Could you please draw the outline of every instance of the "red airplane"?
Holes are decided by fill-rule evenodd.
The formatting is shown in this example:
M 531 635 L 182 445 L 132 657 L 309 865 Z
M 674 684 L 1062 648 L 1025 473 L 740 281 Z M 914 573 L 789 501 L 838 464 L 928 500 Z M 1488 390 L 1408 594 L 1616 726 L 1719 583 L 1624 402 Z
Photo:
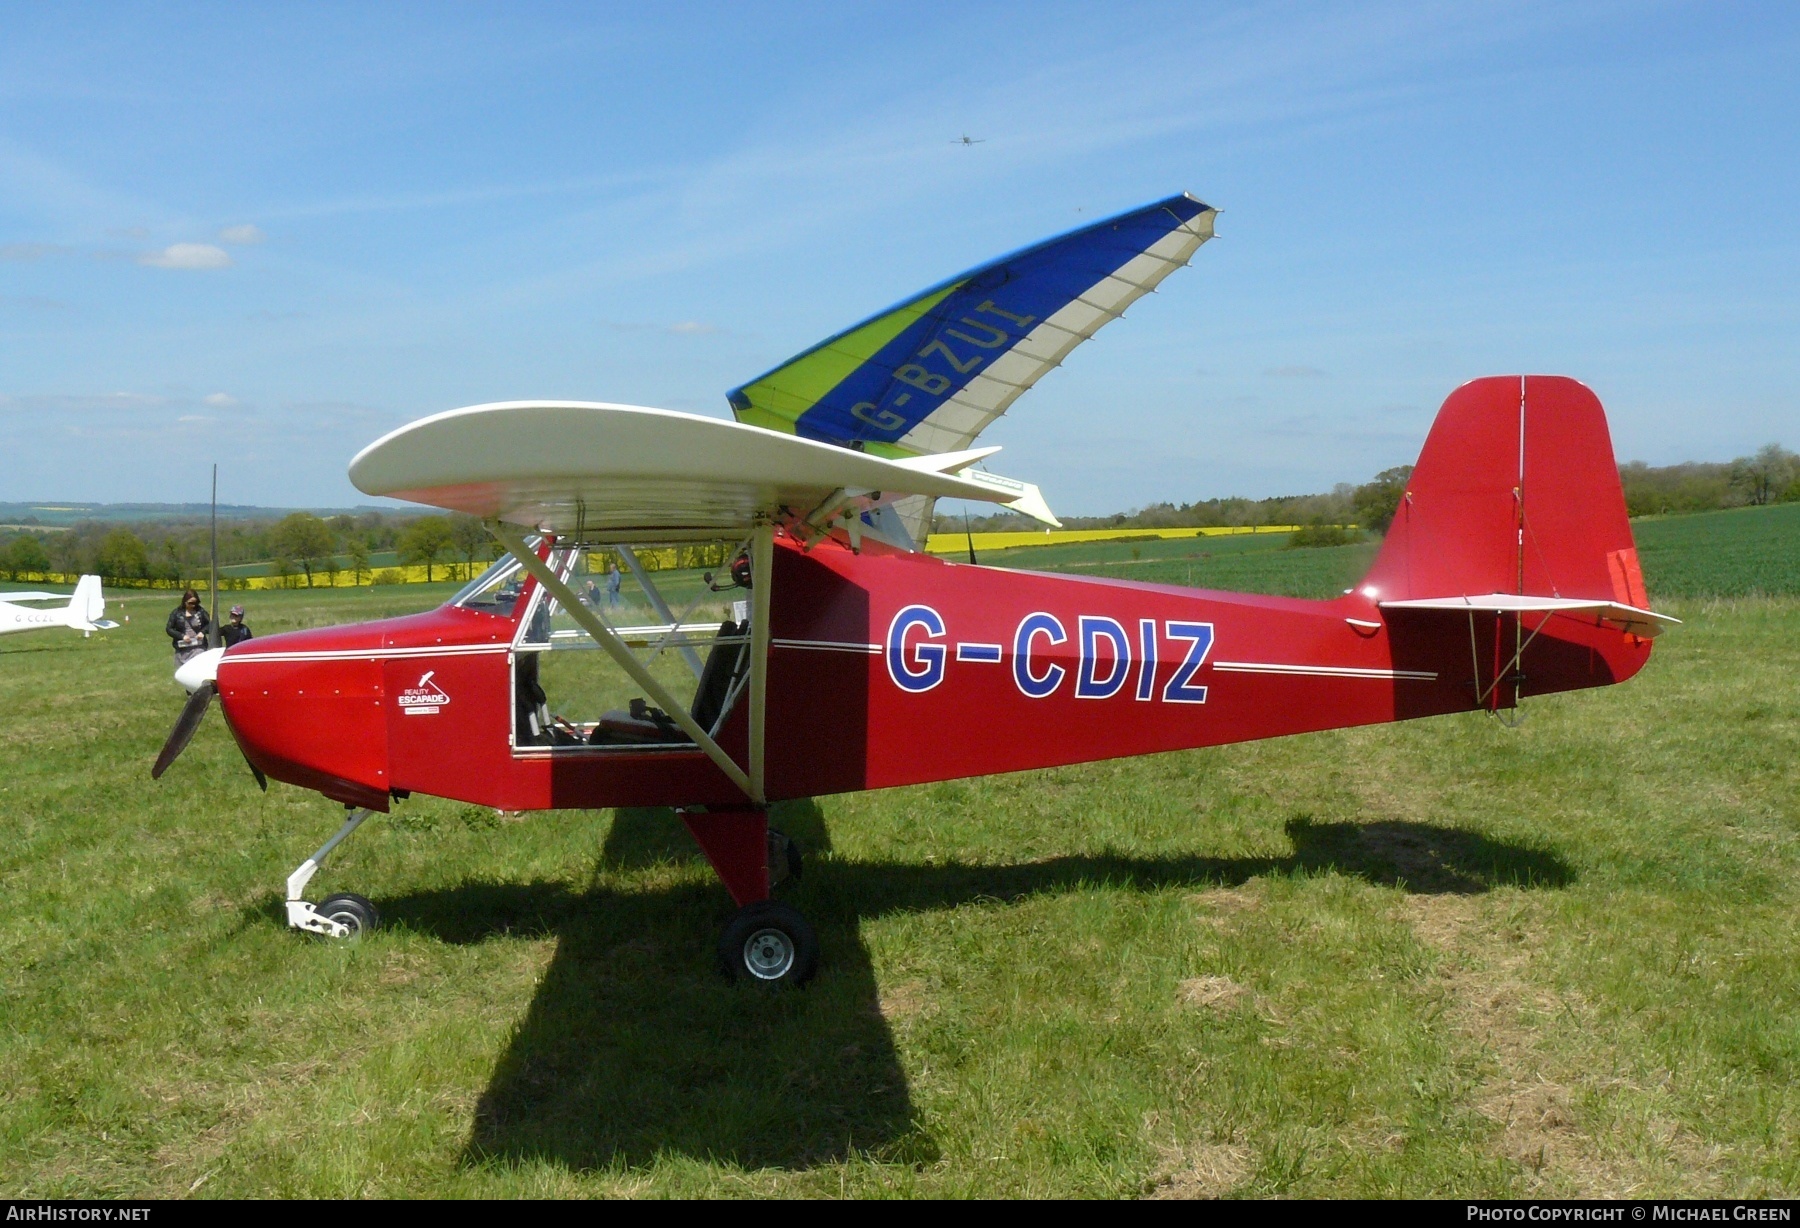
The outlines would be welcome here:
M 177 674 L 193 694 L 152 773 L 160 776 L 194 734 L 214 694 L 254 773 L 320 792 L 354 813 L 288 880 L 288 923 L 316 934 L 348 939 L 380 923 L 375 905 L 355 894 L 302 898 L 321 862 L 366 818 L 417 792 L 508 810 L 673 806 L 739 907 L 720 933 L 719 960 L 733 978 L 775 986 L 804 983 L 817 968 L 812 928 L 770 890 L 800 866 L 798 849 L 766 821 L 773 801 L 1053 766 L 1456 712 L 1511 710 L 1525 696 L 1618 683 L 1641 669 L 1667 617 L 1649 611 L 1603 411 L 1588 388 L 1561 376 L 1492 376 L 1456 389 L 1440 411 L 1375 564 L 1359 586 L 1324 602 L 989 568 L 932 557 L 919 550 L 935 498 L 986 499 L 1054 522 L 1035 487 L 970 467 L 996 450 L 968 446 L 1028 386 L 1211 238 L 1213 210 L 1182 195 L 1024 250 L 946 282 L 826 342 L 729 394 L 738 422 L 629 406 L 562 402 L 488 404 L 427 417 L 368 446 L 349 468 L 360 490 L 482 516 L 508 553 L 442 608 L 414 616 L 260 638 L 197 658 Z

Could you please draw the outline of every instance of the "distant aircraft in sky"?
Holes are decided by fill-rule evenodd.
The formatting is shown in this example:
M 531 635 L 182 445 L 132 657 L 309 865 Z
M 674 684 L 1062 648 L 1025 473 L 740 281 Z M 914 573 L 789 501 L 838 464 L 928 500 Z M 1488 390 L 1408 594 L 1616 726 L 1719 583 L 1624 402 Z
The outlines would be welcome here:
M 63 600 L 62 595 L 44 592 L 0 593 L 0 635 L 59 627 L 81 630 L 85 637 L 95 630 L 112 630 L 119 624 L 102 618 L 105 606 L 99 575 L 85 575 L 80 578 L 74 593 L 63 607 L 39 608 L 14 603 Z
M 986 138 L 972 138 L 965 133 L 957 139 L 950 142 L 950 144 L 968 146 L 980 143 L 986 143 Z

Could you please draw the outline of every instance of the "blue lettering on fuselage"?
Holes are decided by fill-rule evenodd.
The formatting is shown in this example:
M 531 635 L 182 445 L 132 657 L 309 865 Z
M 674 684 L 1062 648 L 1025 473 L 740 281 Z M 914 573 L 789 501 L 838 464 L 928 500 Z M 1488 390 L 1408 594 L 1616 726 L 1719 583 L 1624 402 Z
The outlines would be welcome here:
M 931 690 L 944 680 L 946 649 L 944 644 L 930 642 L 944 637 L 945 627 L 942 617 L 928 605 L 911 605 L 899 611 L 892 621 L 886 638 L 885 655 L 888 671 L 895 684 L 908 693 L 921 693 Z M 916 627 L 925 632 L 909 646 L 906 637 Z
M 1191 622 L 1168 622 L 1163 625 L 1168 639 L 1188 641 L 1189 647 L 1182 664 L 1171 677 L 1163 692 L 1163 702 L 1205 704 L 1207 695 L 1207 687 L 1193 684 L 1192 679 L 1204 663 L 1213 643 L 1213 625 L 1209 623 Z
M 1132 653 L 1124 629 L 1118 621 L 1109 617 L 1083 615 L 1077 620 L 1080 656 L 1075 693 L 1081 699 L 1107 699 L 1118 693 L 1123 686 L 1132 661 Z M 1104 677 L 1100 676 L 1101 661 L 1098 646 L 1103 639 L 1111 645 L 1111 660 L 1105 663 L 1108 671 Z
M 1129 682 L 1135 701 L 1192 704 L 1206 704 L 1209 688 L 1196 680 L 1209 658 L 1214 642 L 1214 623 L 1138 619 L 1135 639 L 1121 620 L 1105 615 L 1078 615 L 1073 649 L 1064 657 L 1051 651 L 1071 640 L 1063 621 L 1049 612 L 1034 611 L 1021 618 L 1011 639 L 1010 670 L 1019 693 L 1035 700 L 1055 695 L 1071 671 L 1075 674 L 1073 692 L 1077 699 L 1107 700 L 1124 694 Z M 915 604 L 899 610 L 890 623 L 883 651 L 888 673 L 900 690 L 918 695 L 942 685 L 950 661 L 958 662 L 958 670 L 1006 662 L 1003 643 L 951 640 L 945 619 L 931 606 Z M 1158 678 L 1163 660 L 1180 661 L 1166 679 Z
M 1066 672 L 1061 665 L 1051 664 L 1040 674 L 1033 670 L 1033 641 L 1040 636 L 1046 637 L 1051 646 L 1066 642 L 1067 636 L 1061 622 L 1048 613 L 1036 612 L 1026 616 L 1018 626 L 1013 642 L 1013 673 L 1018 689 L 1029 698 L 1039 699 L 1048 697 L 1057 690 Z

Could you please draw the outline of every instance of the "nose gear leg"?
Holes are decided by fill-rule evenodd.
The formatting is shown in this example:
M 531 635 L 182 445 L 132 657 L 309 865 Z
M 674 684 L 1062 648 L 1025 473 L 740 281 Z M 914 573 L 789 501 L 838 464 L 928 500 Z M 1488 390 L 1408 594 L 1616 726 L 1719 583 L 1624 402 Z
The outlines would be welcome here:
M 301 898 L 305 888 L 332 851 L 355 831 L 374 811 L 363 809 L 350 815 L 340 829 L 290 875 L 287 881 L 286 914 L 288 923 L 291 927 L 333 938 L 345 939 L 353 936 L 352 928 L 323 914 L 311 903 Z

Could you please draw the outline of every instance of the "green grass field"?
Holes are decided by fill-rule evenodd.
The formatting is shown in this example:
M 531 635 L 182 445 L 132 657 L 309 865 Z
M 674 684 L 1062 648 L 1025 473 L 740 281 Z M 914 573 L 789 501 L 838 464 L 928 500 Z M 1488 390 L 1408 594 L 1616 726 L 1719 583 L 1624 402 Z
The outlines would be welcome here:
M 821 930 L 825 969 L 807 992 L 776 998 L 734 990 L 711 971 L 711 942 L 730 904 L 668 814 L 556 812 L 505 822 L 491 811 L 420 798 L 367 825 L 316 880 L 315 893 L 355 889 L 378 900 L 390 926 L 350 947 L 311 942 L 284 928 L 278 902 L 283 878 L 340 820 L 333 805 L 279 784 L 259 794 L 216 715 L 160 784 L 147 769 L 181 703 L 161 629 L 167 594 L 127 597 L 130 625 L 106 637 L 48 633 L 0 639 L 0 794 L 10 837 L 0 858 L 0 1190 L 7 1195 L 1286 1195 L 1786 1195 L 1800 1194 L 1800 596 L 1789 508 L 1644 522 L 1637 527 L 1653 598 L 1683 620 L 1629 685 L 1534 701 L 1520 730 L 1474 715 L 788 805 L 777 821 L 810 848 L 806 878 L 782 890 Z M 1191 559 L 1185 542 L 1020 551 L 998 563 L 1197 583 L 1327 595 L 1352 582 L 1368 549 L 1232 551 Z M 455 587 L 253 594 L 260 633 L 425 607 Z

